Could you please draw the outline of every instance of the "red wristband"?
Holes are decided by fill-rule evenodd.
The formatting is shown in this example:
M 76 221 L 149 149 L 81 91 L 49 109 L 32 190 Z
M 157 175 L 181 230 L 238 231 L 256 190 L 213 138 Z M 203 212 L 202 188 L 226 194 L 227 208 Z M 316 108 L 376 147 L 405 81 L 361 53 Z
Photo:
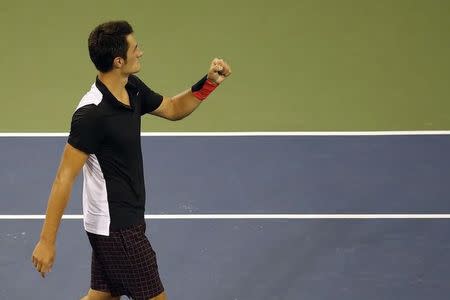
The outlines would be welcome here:
M 208 97 L 208 96 L 218 85 L 219 84 L 215 83 L 208 79 L 206 79 L 200 89 L 196 91 L 193 91 L 193 95 L 198 99 L 202 101 Z

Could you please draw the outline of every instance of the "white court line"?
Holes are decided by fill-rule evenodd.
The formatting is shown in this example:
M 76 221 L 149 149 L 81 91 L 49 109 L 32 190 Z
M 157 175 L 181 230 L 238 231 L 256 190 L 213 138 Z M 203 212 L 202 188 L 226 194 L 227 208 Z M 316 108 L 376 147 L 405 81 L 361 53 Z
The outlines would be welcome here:
M 142 132 L 141 136 L 149 137 L 152 136 L 157 137 L 182 136 L 186 136 L 190 137 L 194 136 L 208 136 L 212 137 L 219 136 L 374 136 L 419 135 L 450 135 L 450 131 L 446 130 L 427 130 L 423 131 L 275 131 L 233 132 Z M 20 133 L 14 132 L 8 133 L 0 133 L 0 137 L 67 137 L 69 133 L 60 132 L 48 133 L 42 132 L 30 133 Z
M 272 219 L 311 219 L 315 220 L 340 219 L 348 220 L 357 219 L 435 219 L 450 219 L 450 214 L 152 214 L 145 215 L 145 219 L 164 220 L 176 220 L 199 219 L 239 219 L 243 220 L 254 219 L 259 219 L 263 220 Z M 45 215 L 0 215 L 0 220 L 41 220 L 45 218 Z M 63 219 L 76 220 L 84 219 L 82 215 L 63 215 Z

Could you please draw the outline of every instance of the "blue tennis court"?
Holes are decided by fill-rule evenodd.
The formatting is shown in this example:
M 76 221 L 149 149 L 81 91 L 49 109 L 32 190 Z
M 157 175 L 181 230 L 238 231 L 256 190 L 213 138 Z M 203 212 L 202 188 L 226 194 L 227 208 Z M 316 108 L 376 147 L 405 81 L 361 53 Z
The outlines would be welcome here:
M 450 221 L 445 214 L 450 212 L 450 159 L 450 140 L 446 134 L 344 135 L 294 135 L 204 136 L 146 136 L 142 138 L 147 194 L 147 214 L 165 217 L 160 219 L 150 217 L 147 221 L 147 233 L 157 254 L 160 271 L 169 299 L 332 299 L 446 299 L 450 289 L 448 282 L 450 275 Z M 89 287 L 91 250 L 80 218 L 63 220 L 58 237 L 57 257 L 54 269 L 46 279 L 42 279 L 31 264 L 31 253 L 38 238 L 49 192 L 66 138 L 62 136 L 4 137 L 0 138 L 1 157 L 0 242 L 0 299 L 79 299 Z M 81 215 L 81 175 L 65 214 Z M 378 218 L 376 214 L 402 214 L 405 218 Z M 341 219 L 323 219 L 320 214 L 345 217 Z M 352 215 L 368 214 L 371 218 L 354 219 Z M 230 216 L 230 219 L 218 219 L 216 215 Z M 412 215 L 429 215 L 425 220 Z M 270 219 L 272 214 L 280 214 L 279 218 Z

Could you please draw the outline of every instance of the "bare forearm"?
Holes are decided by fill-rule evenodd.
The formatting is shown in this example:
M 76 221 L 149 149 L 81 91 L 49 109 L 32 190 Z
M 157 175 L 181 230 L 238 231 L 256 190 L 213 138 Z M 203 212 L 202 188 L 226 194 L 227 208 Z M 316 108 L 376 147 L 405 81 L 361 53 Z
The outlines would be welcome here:
M 153 110 L 152 114 L 171 120 L 179 120 L 191 114 L 200 104 L 203 101 L 226 79 L 231 73 L 229 66 L 221 59 L 215 58 L 211 64 L 210 69 L 206 75 L 191 87 L 191 89 L 186 90 L 179 94 L 173 97 L 164 97 L 162 102 L 157 109 Z
M 193 112 L 201 103 L 201 101 L 196 98 L 193 94 L 190 89 L 189 89 L 171 98 L 171 100 L 174 106 L 174 119 L 179 120 L 187 116 Z
M 46 273 L 51 270 L 55 258 L 56 248 L 55 243 L 58 230 L 63 213 L 69 200 L 73 184 L 79 172 L 87 160 L 88 155 L 67 143 L 64 149 L 60 165 L 56 174 L 56 177 L 53 183 L 48 202 L 45 221 L 41 232 L 40 239 L 36 245 L 32 255 L 32 262 L 36 269 L 44 278 Z
M 48 202 L 45 221 L 41 233 L 41 239 L 47 241 L 51 243 L 55 243 L 58 229 L 61 221 L 62 216 L 70 198 L 70 194 L 72 189 L 73 183 L 71 182 L 56 179 L 53 184 L 50 194 Z

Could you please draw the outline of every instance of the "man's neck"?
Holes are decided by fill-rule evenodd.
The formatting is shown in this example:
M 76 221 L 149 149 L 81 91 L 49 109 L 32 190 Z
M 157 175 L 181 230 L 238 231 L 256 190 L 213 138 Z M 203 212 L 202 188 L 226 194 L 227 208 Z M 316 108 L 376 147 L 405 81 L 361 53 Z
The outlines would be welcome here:
M 128 81 L 128 75 L 126 76 L 121 75 L 114 72 L 108 72 L 106 73 L 99 73 L 98 76 L 99 80 L 106 86 L 113 96 L 115 96 L 118 100 L 126 105 L 129 105 L 129 101 L 125 87 Z

